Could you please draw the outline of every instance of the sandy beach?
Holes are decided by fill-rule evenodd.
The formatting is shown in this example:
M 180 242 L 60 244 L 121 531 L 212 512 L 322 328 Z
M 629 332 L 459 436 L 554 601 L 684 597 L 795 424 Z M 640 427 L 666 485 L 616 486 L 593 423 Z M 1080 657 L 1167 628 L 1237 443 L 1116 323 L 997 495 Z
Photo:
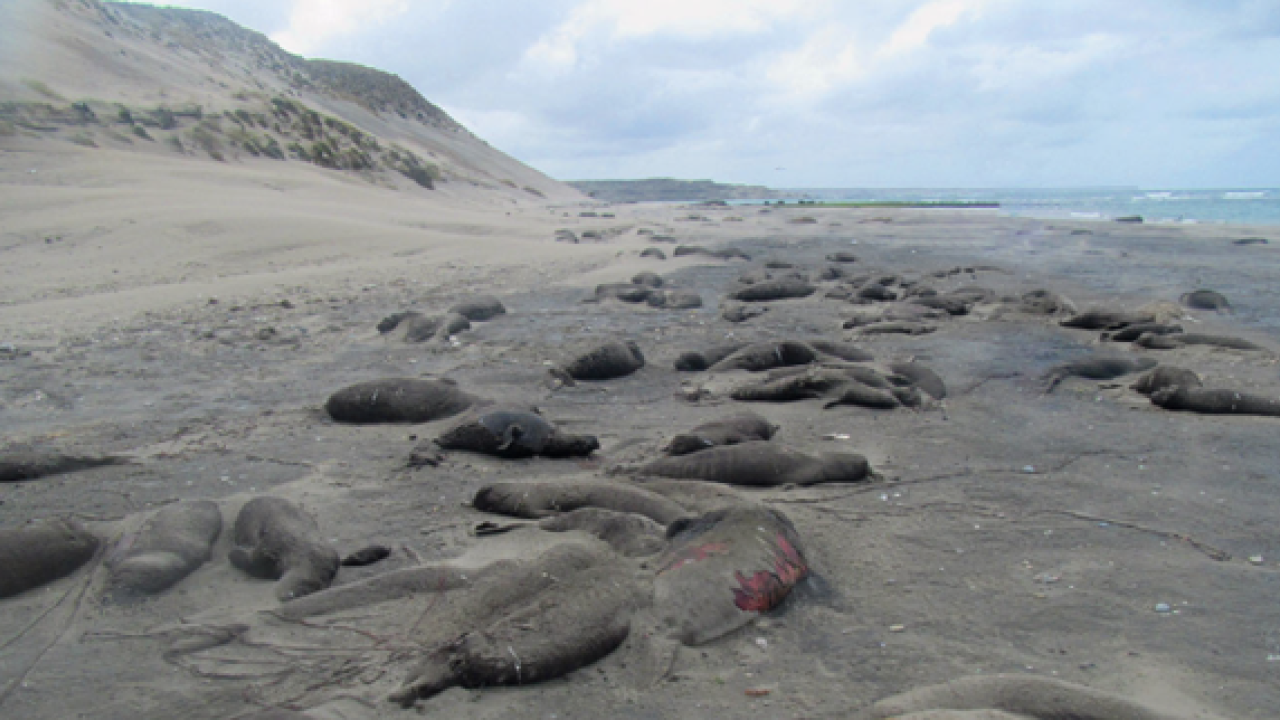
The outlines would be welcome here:
M 398 77 L 352 64 L 307 60 L 213 14 L 112 4 L 26 1 L 0 6 L 0 718 L 362 719 L 419 716 L 479 718 L 880 718 L 920 709 L 910 720 L 1058 720 L 1058 680 L 1071 718 L 1086 720 L 1268 720 L 1280 709 L 1280 507 L 1278 227 L 1011 217 L 993 209 L 598 202 L 487 145 Z M 746 409 L 777 431 L 727 474 L 676 481 L 656 469 L 676 434 Z M 389 379 L 394 402 L 424 385 L 459 405 L 424 422 L 345 423 L 329 398 L 351 385 Z M 993 678 L 1008 698 L 965 705 L 872 706 L 888 697 L 956 680 Z M 161 589 L 118 597 L 118 569 L 168 542 L 180 573 Z M 432 445 L 489 402 L 526 414 L 503 427 L 482 413 L 470 428 L 510 458 Z M 643 498 L 647 509 L 580 502 L 603 519 L 595 531 L 557 526 L 582 488 Z M 685 354 L 758 343 L 753 368 L 687 370 Z M 573 378 L 575 355 L 607 344 L 632 367 L 607 379 Z M 1179 385 L 1148 396 L 1131 387 L 1150 368 L 1180 368 Z M 463 319 L 445 312 L 479 296 L 495 296 L 506 312 Z M 1115 712 L 1083 711 L 1081 687 L 1137 704 Z M 500 515 L 477 493 L 504 482 L 518 489 Z M 540 509 L 520 490 L 565 482 L 570 489 Z M 336 597 L 360 601 L 312 614 L 297 609 Z M 489 641 L 488 667 L 464 654 Z M 353 407 L 379 408 L 380 385 Z M 787 401 L 759 401 L 784 386 Z
M 466 505 L 479 486 L 499 480 L 612 479 L 611 468 L 650 461 L 674 433 L 744 405 L 727 396 L 749 373 L 680 373 L 671 366 L 679 353 L 739 340 L 846 339 L 885 361 L 913 357 L 938 371 L 950 394 L 920 410 L 823 409 L 821 400 L 749 405 L 781 428 L 776 441 L 804 451 L 849 450 L 867 455 L 883 482 L 737 490 L 793 520 L 823 590 L 793 593 L 781 610 L 717 641 L 681 651 L 660 689 L 628 686 L 624 651 L 556 681 L 520 688 L 448 691 L 420 705 L 429 714 L 475 717 L 849 717 L 890 694 L 974 674 L 1017 673 L 1068 680 L 1195 717 L 1266 718 L 1276 706 L 1277 574 L 1274 419 L 1166 412 L 1118 381 L 1069 378 L 1047 395 L 1041 377 L 1050 367 L 1104 348 L 1193 369 L 1209 384 L 1278 395 L 1272 245 L 1233 246 L 1236 237 L 1268 235 L 1270 228 L 1065 222 L 1002 218 L 995 212 L 575 204 L 495 206 L 481 198 L 424 202 L 327 178 L 244 167 L 129 166 L 132 174 L 94 174 L 102 159 L 9 154 L 4 173 L 3 393 L 0 406 L 7 444 L 82 455 L 119 454 L 132 462 L 3 486 L 3 524 L 72 516 L 109 541 L 137 529 L 150 510 L 181 499 L 215 499 L 228 523 L 207 563 L 169 592 L 125 608 L 99 602 L 105 572 L 100 557 L 72 576 L 3 602 L 3 705 L 11 717 L 233 717 L 262 706 L 287 706 L 330 719 L 398 714 L 384 700 L 409 664 L 353 632 L 272 622 L 258 613 L 278 605 L 271 586 L 228 565 L 230 519 L 246 500 L 265 493 L 301 503 L 343 554 L 376 541 L 393 549 L 380 565 L 341 570 L 338 585 L 440 559 L 517 555 L 550 542 L 540 530 L 477 539 L 469 530 L 485 516 Z M 1227 295 L 1235 313 L 1174 310 L 1194 330 L 1246 337 L 1270 349 L 1259 353 L 1193 346 L 1164 352 L 1099 341 L 1099 333 L 1059 327 L 1057 318 L 1006 312 L 1007 302 L 979 303 L 970 314 L 938 320 L 932 334 L 863 336 L 840 325 L 864 307 L 824 296 L 841 283 L 825 280 L 813 296 L 767 303 L 768 312 L 739 325 L 720 318 L 722 298 L 740 274 L 781 259 L 814 276 L 840 251 L 856 254 L 855 271 L 924 280 L 939 290 L 982 285 L 1000 299 L 1047 287 L 1084 307 L 1176 305 L 1181 293 L 1208 286 Z M 450 423 L 365 426 L 336 424 L 321 408 L 328 395 L 353 382 L 399 376 L 447 376 L 474 393 L 537 406 L 563 428 L 598 435 L 602 448 L 588 460 L 505 460 L 452 451 L 438 467 L 407 467 L 416 440 L 434 437 Z M 436 312 L 471 293 L 497 294 L 509 312 L 444 341 L 415 344 L 376 331 L 378 320 L 398 310 Z M 627 378 L 552 390 L 545 371 L 575 343 L 603 338 L 634 339 L 648 364 Z M 597 283 L 623 282 L 645 269 L 703 297 L 703 308 L 675 312 L 590 298 Z M 180 628 L 248 622 L 246 641 L 168 661 L 161 651 Z M 421 600 L 377 606 L 327 624 L 399 634 L 433 609 Z M 752 260 L 639 257 L 646 248 L 674 249 L 640 230 L 673 237 L 680 244 L 743 250 Z M 572 244 L 554 240 L 556 229 L 597 230 L 605 240 Z M 192 202 L 184 183 L 190 171 L 207 194 Z M 993 268 L 934 278 L 932 272 L 976 265 Z M 63 192 L 87 198 L 62 208 Z

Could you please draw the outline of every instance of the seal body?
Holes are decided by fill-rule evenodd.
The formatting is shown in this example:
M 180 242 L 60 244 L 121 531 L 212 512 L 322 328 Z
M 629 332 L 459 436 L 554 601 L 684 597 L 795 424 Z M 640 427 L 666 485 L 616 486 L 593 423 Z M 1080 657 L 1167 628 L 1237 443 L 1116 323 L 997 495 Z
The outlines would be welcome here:
M 697 426 L 672 438 L 665 450 L 669 455 L 683 455 L 703 450 L 712 447 L 738 444 L 755 440 L 769 440 L 776 432 L 778 427 L 756 413 L 747 411 L 723 417 Z
M 734 631 L 781 604 L 795 585 L 811 573 L 796 529 L 782 513 L 753 503 L 734 505 L 670 524 L 668 528 L 669 549 L 655 561 L 654 608 L 660 623 L 680 641 L 689 645 L 699 645 Z
M 549 422 L 533 411 L 511 408 L 493 408 L 474 413 L 454 425 L 433 442 L 445 449 L 462 449 L 507 458 L 523 458 L 538 455 L 553 457 L 585 456 L 599 448 L 598 439 L 593 436 L 562 433 Z
M 48 476 L 76 472 L 97 467 L 127 463 L 125 459 L 108 456 L 104 457 L 94 457 L 72 456 L 55 453 L 44 453 L 29 451 L 13 451 L 0 454 L 0 483 L 33 480 Z
M 1226 389 L 1209 389 L 1197 387 L 1169 387 L 1153 392 L 1150 396 L 1152 403 L 1169 410 L 1183 410 L 1205 414 L 1230 414 L 1280 417 L 1280 400 L 1263 396 Z
M 116 600 L 128 600 L 159 593 L 169 588 L 197 569 L 210 558 L 212 546 L 221 532 L 222 518 L 218 505 L 211 500 L 181 502 L 161 508 L 142 527 L 120 560 L 112 564 L 106 594 Z
M 21 528 L 0 530 L 0 598 L 7 598 L 38 587 L 71 574 L 92 558 L 99 547 L 100 540 L 80 524 L 70 520 L 57 520 L 30 524 Z
M 816 288 L 806 280 L 792 276 L 770 279 L 745 285 L 731 291 L 726 295 L 730 299 L 746 302 L 757 302 L 806 297 L 816 292 Z
M 334 393 L 326 402 L 326 410 L 334 420 L 357 424 L 380 423 L 423 423 L 456 415 L 478 403 L 481 399 L 462 390 L 449 379 L 389 378 L 357 384 Z
M 1159 366 L 1141 375 L 1129 388 L 1145 395 L 1150 395 L 1159 390 L 1174 387 L 1202 387 L 1202 382 L 1199 376 L 1191 370 L 1170 366 Z
M 564 366 L 563 372 L 575 380 L 606 380 L 630 375 L 645 366 L 645 359 L 638 345 L 632 341 L 611 341 L 599 345 L 578 356 Z
M 473 322 L 484 322 L 492 319 L 507 312 L 506 308 L 497 297 L 490 295 L 478 295 L 460 301 L 448 309 L 447 313 L 460 315 Z
M 1048 371 L 1043 378 L 1047 381 L 1045 392 L 1051 392 L 1064 378 L 1072 376 L 1097 380 L 1107 380 L 1150 369 L 1156 366 L 1157 362 L 1150 358 L 1114 356 L 1108 355 L 1094 355 L 1058 365 Z
M 472 506 L 477 510 L 522 518 L 539 519 L 590 507 L 641 515 L 664 525 L 688 515 L 682 506 L 664 496 L 627 483 L 610 482 L 589 483 L 561 481 L 557 482 L 500 482 L 486 485 L 477 492 L 472 501 Z
M 337 574 L 340 561 L 337 552 L 322 539 L 316 521 L 298 506 L 284 499 L 272 497 L 258 497 L 245 504 L 236 520 L 233 539 L 235 547 L 230 551 L 229 560 L 233 565 L 252 576 L 265 579 L 278 579 L 275 596 L 282 601 L 298 598 L 327 588 Z
M 1209 310 L 1219 312 L 1232 312 L 1231 305 L 1225 296 L 1215 291 L 1206 289 L 1199 289 L 1182 295 L 1179 300 L 1185 307 L 1201 310 Z
M 692 454 L 661 459 L 639 467 L 637 474 L 689 480 L 698 480 L 748 486 L 808 485 L 833 482 L 861 482 L 873 477 L 866 457 L 850 453 L 830 453 L 817 458 L 767 441 L 752 441 L 740 444 L 711 448 Z
M 675 369 L 679 371 L 701 371 L 706 370 L 743 347 L 744 343 L 738 343 L 713 347 L 706 350 L 684 352 L 678 357 L 674 364 Z
M 757 372 L 773 368 L 813 363 L 819 359 L 818 351 L 806 343 L 794 341 L 754 343 L 741 348 L 707 368 L 712 371 L 741 370 Z

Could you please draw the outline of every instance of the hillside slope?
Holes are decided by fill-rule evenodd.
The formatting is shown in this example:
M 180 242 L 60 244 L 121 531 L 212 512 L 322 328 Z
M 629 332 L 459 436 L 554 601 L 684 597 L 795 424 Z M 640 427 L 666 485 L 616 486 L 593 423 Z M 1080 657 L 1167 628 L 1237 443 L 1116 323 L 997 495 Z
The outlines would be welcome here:
M 224 162 L 301 162 L 358 176 L 374 184 L 409 191 L 439 190 L 447 196 L 491 195 L 513 201 L 579 200 L 578 192 L 491 148 L 395 75 L 348 63 L 303 59 L 281 49 L 264 36 L 209 12 L 84 0 L 15 0 L 0 3 L 0 143 L 40 140 L 95 148 Z

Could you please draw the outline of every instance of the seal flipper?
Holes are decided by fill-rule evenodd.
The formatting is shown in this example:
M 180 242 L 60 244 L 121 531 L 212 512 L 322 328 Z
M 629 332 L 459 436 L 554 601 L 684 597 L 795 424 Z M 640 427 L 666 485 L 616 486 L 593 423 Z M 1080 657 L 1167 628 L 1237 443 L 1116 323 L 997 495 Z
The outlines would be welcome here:
M 257 548 L 249 549 L 237 546 L 231 549 L 228 555 L 228 559 L 232 565 L 236 567 L 255 578 L 275 580 L 280 578 L 283 573 L 279 558 L 267 555 Z

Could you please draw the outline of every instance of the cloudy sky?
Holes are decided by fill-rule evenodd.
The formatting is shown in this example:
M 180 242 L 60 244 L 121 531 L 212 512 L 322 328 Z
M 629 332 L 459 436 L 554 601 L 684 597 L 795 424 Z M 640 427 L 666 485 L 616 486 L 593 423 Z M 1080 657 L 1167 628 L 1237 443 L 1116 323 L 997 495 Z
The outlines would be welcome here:
M 180 0 L 171 4 L 212 10 L 263 33 L 298 54 L 357 62 L 396 73 L 494 146 L 560 179 L 673 176 L 794 187 L 1040 187 L 1132 185 L 1147 187 L 1280 187 L 1280 0 Z

